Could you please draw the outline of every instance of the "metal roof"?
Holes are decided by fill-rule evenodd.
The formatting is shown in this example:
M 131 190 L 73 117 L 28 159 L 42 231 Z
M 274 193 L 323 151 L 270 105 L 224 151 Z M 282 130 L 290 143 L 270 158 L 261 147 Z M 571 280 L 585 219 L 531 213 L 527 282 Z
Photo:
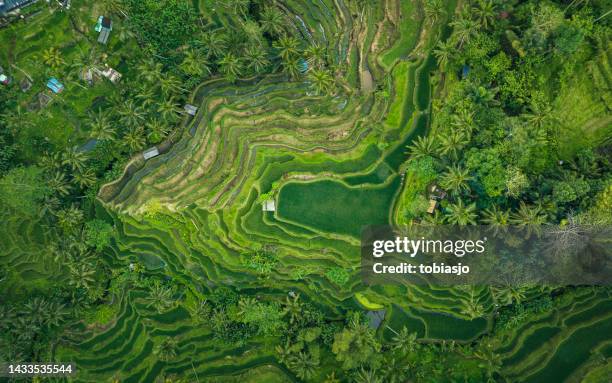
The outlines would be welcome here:
M 28 5 L 37 1 L 38 0 L 0 0 L 0 14 L 7 13 L 17 8 L 19 8 Z

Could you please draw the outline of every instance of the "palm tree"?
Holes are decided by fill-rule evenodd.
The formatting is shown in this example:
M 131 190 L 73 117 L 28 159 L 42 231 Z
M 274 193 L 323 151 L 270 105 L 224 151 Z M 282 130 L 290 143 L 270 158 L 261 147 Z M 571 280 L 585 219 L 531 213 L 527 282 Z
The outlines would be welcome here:
M 95 172 L 91 169 L 87 169 L 75 172 L 73 176 L 74 180 L 78 186 L 82 188 L 86 188 L 91 186 L 95 184 L 96 178 Z
M 451 116 L 451 125 L 459 130 L 465 136 L 468 141 L 474 131 L 476 127 L 474 119 L 474 112 L 469 110 L 464 109 L 460 109 L 457 113 Z
M 155 89 L 151 86 L 147 84 L 143 84 L 138 90 L 138 91 L 134 97 L 139 100 L 142 107 L 145 108 L 154 103 L 156 96 Z
M 83 169 L 85 163 L 88 159 L 87 153 L 81 150 L 76 146 L 72 146 L 74 147 L 70 148 L 62 153 L 62 164 L 70 166 L 73 171 L 79 170 L 79 171 Z
M 394 350 L 399 350 L 402 354 L 406 355 L 415 351 L 420 347 L 417 341 L 417 332 L 411 332 L 404 326 L 399 332 L 395 332 L 395 334 L 392 339 L 392 346 Z
M 63 165 L 61 155 L 58 151 L 53 153 L 45 153 L 41 158 L 38 164 L 48 171 L 54 171 L 61 170 Z
M 121 15 L 126 18 L 127 18 L 126 9 L 123 0 L 104 0 L 104 9 L 105 9 L 107 13 L 112 14 Z M 126 29 L 128 28 L 121 28 L 121 30 Z
M 257 46 L 251 45 L 246 48 L 245 54 L 245 59 L 247 63 L 247 68 L 257 74 L 263 73 L 268 68 L 270 64 L 270 60 L 268 59 L 266 50 L 261 47 L 261 45 Z
M 301 319 L 303 314 L 302 311 L 302 305 L 299 299 L 299 294 L 295 294 L 291 299 L 288 295 L 286 298 L 285 306 L 282 312 L 282 316 L 287 316 L 289 319 L 289 324 L 293 324 L 297 322 Z
M 160 115 L 163 121 L 170 123 L 175 121 L 180 110 L 174 99 L 175 98 L 168 98 L 163 101 L 157 105 L 157 111 Z
M 475 36 L 478 30 L 478 24 L 476 21 L 472 20 L 467 15 L 463 15 L 455 21 L 451 22 L 450 24 L 454 29 L 453 37 L 455 38 L 459 46 L 462 47 L 464 43 L 468 42 L 471 38 Z
M 288 340 L 287 340 L 284 345 L 276 345 L 275 349 L 279 362 L 283 364 L 288 365 L 292 354 L 292 347 Z
M 266 6 L 261 14 L 260 23 L 263 31 L 269 33 L 273 37 L 280 36 L 284 34 L 284 26 L 285 24 L 283 14 L 276 8 L 272 6 Z
M 149 83 L 154 83 L 160 80 L 162 76 L 162 69 L 163 67 L 161 63 L 156 63 L 153 59 L 149 59 L 139 64 L 137 68 L 139 73 L 139 77 Z
M 449 134 L 439 135 L 438 139 L 440 140 L 440 153 L 445 156 L 447 156 L 454 160 L 458 159 L 459 154 L 463 147 L 465 138 L 462 132 L 454 131 Z
M 75 265 L 69 263 L 69 269 L 70 273 L 69 278 L 69 284 L 73 286 L 77 289 L 82 288 L 88 290 L 92 286 L 95 281 L 94 277 L 96 272 L 95 268 L 87 262 L 81 262 Z
M 383 382 L 382 378 L 378 376 L 376 370 L 374 369 L 367 369 L 367 370 L 362 367 L 356 374 L 355 377 L 354 382 L 357 383 L 381 383 Z
M 220 70 L 226 77 L 227 81 L 234 82 L 239 77 L 242 71 L 242 63 L 240 59 L 230 52 L 225 54 L 219 62 Z
M 435 56 L 442 71 L 446 71 L 446 69 L 454 53 L 455 49 L 455 45 L 452 41 L 448 40 L 449 41 L 440 41 L 437 45 L 433 52 Z
M 312 355 L 311 353 L 302 351 L 295 355 L 290 358 L 289 363 L 290 368 L 293 370 L 300 379 L 308 380 L 312 378 L 315 374 L 319 365 L 319 360 Z
M 69 194 L 71 188 L 66 178 L 64 173 L 60 171 L 56 171 L 53 175 L 48 181 L 48 187 L 60 196 L 65 196 Z
M 154 118 L 146 123 L 147 137 L 151 143 L 158 143 L 162 141 L 167 135 L 170 129 L 164 122 L 156 118 Z
M 282 62 L 282 71 L 287 74 L 290 78 L 291 79 L 295 80 L 299 78 L 301 74 L 300 65 L 299 61 L 298 60 L 294 58 L 295 59 L 290 59 Z
M 163 74 L 159 81 L 159 85 L 163 95 L 168 96 L 172 92 L 178 92 L 184 90 L 180 86 L 180 82 L 178 78 L 172 75 L 168 74 Z
M 143 149 L 146 142 L 144 136 L 144 132 L 142 127 L 133 127 L 123 136 L 123 143 L 131 152 L 135 152 Z
M 473 180 L 473 177 L 470 176 L 468 170 L 464 169 L 457 165 L 452 165 L 446 168 L 448 169 L 443 173 L 441 181 L 441 186 L 445 189 L 450 191 L 454 195 L 459 195 L 470 190 L 469 182 Z
M 482 222 L 495 228 L 499 228 L 505 226 L 507 226 L 510 222 L 510 213 L 507 209 L 503 209 L 496 205 L 491 206 L 493 207 L 484 210 Z
M 458 199 L 456 203 L 449 205 L 446 209 L 446 221 L 451 224 L 455 224 L 460 226 L 473 225 L 476 223 L 477 214 L 476 213 L 476 207 L 475 203 L 464 205 L 462 199 Z
M 324 47 L 316 43 L 314 43 L 305 49 L 304 55 L 307 59 L 308 65 L 309 63 L 309 68 L 314 68 L 319 69 L 325 65 L 326 59 L 326 51 Z
M 57 212 L 56 215 L 58 222 L 59 226 L 63 228 L 65 231 L 70 232 L 79 225 L 83 220 L 84 216 L 83 211 L 74 205 L 63 209 Z
M 426 0 L 424 4 L 425 17 L 429 20 L 431 25 L 432 25 L 445 15 L 446 11 L 444 7 L 444 2 L 441 0 Z
M 473 12 L 476 17 L 476 19 L 482 28 L 487 29 L 492 23 L 495 18 L 496 13 L 494 1 L 490 0 L 478 0 L 477 5 L 473 10 Z
M 472 320 L 483 316 L 485 312 L 482 304 L 478 303 L 478 301 L 473 299 L 463 299 L 462 302 L 462 307 L 461 312 L 466 315 Z
M 309 73 L 308 77 L 310 81 L 315 92 L 319 95 L 329 94 L 333 93 L 334 87 L 334 81 L 333 77 L 329 71 L 325 70 L 314 69 Z
M 180 69 L 189 76 L 197 77 L 201 77 L 205 74 L 210 74 L 210 65 L 207 59 L 201 56 L 196 52 L 192 50 L 188 50 L 184 59 L 180 65 Z
M 42 59 L 43 63 L 49 66 L 53 69 L 57 68 L 64 63 L 60 53 L 56 48 L 51 47 L 43 51 L 42 55 Z
M 425 157 L 432 156 L 437 152 L 436 140 L 434 136 L 418 136 L 410 146 L 406 146 L 410 155 L 412 159 L 417 159 Z
M 154 352 L 160 360 L 165 361 L 169 361 L 177 357 L 178 351 L 178 345 L 177 341 L 172 338 L 168 337 L 161 342 L 156 348 Z
M 546 216 L 542 210 L 539 206 L 531 206 L 527 205 L 524 201 L 521 201 L 519 207 L 517 211 L 511 214 L 510 223 L 521 226 L 541 225 L 546 222 Z
M 155 281 L 150 288 L 149 294 L 145 300 L 149 302 L 147 307 L 154 307 L 159 314 L 173 307 L 176 303 L 174 296 L 174 290 L 170 287 L 163 285 L 158 281 Z
M 142 107 L 138 106 L 133 100 L 128 100 L 122 104 L 119 108 L 117 112 L 120 117 L 120 121 L 124 124 L 129 127 L 139 127 L 144 120 L 145 116 L 145 112 Z
M 116 132 L 114 128 L 111 124 L 108 114 L 100 110 L 95 113 L 89 113 L 87 120 L 87 124 L 90 129 L 90 137 L 94 138 L 98 140 L 110 140 L 114 139 Z
M 475 356 L 482 361 L 478 366 L 486 370 L 487 378 L 487 383 L 493 383 L 496 381 L 494 376 L 501 371 L 502 365 L 502 359 L 500 355 L 495 353 L 492 344 L 486 343 L 476 352 Z
M 220 57 L 227 52 L 227 36 L 221 31 L 216 30 L 214 31 L 209 31 L 202 34 L 202 43 L 207 50 L 209 55 L 216 57 Z
M 273 47 L 278 50 L 278 56 L 285 62 L 296 58 L 299 54 L 299 40 L 292 36 L 284 36 L 278 40 L 273 43 Z
M 336 371 L 332 371 L 331 373 L 326 376 L 324 383 L 340 383 L 341 381 L 336 377 L 335 372 Z

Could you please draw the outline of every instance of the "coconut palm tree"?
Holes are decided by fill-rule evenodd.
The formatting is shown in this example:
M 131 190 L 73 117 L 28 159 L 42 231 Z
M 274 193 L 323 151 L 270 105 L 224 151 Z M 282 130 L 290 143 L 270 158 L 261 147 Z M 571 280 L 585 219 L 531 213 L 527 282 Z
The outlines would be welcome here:
M 283 14 L 276 7 L 272 6 L 266 6 L 260 16 L 260 21 L 261 27 L 263 31 L 268 33 L 273 37 L 281 36 L 285 33 L 284 29 L 285 23 Z
M 488 225 L 492 226 L 496 228 L 507 226 L 510 222 L 510 213 L 507 209 L 503 209 L 496 205 L 493 205 L 492 207 L 485 210 L 483 214 L 482 222 Z
M 166 311 L 173 307 L 176 303 L 174 296 L 174 291 L 171 287 L 163 285 L 159 281 L 155 281 L 150 287 L 149 293 L 145 300 L 148 302 L 147 307 L 153 307 L 159 313 Z
M 482 361 L 479 365 L 479 367 L 485 369 L 487 377 L 487 383 L 495 383 L 495 375 L 501 371 L 502 365 L 502 359 L 500 355 L 495 352 L 493 347 L 491 343 L 486 343 L 481 346 L 480 350 L 475 353 L 475 356 Z
M 173 92 L 177 92 L 184 91 L 180 86 L 181 85 L 180 81 L 177 77 L 170 74 L 162 74 L 162 75 L 159 81 L 159 85 L 163 95 L 168 96 Z
M 325 64 L 326 60 L 326 51 L 324 47 L 317 43 L 314 43 L 305 49 L 304 54 L 306 58 L 310 68 L 314 68 L 318 69 L 322 68 Z
M 310 352 L 301 351 L 294 355 L 289 359 L 289 365 L 291 369 L 295 372 L 299 379 L 310 380 L 315 374 L 319 365 L 319 360 L 313 356 Z
M 432 25 L 439 20 L 446 14 L 445 5 L 442 0 L 426 0 L 424 4 L 424 9 L 426 18 L 428 19 L 431 25 Z
M 82 170 L 85 164 L 88 159 L 87 153 L 81 150 L 76 146 L 72 146 L 74 147 L 68 149 L 62 153 L 62 164 L 70 166 L 73 171 Z
M 158 104 L 156 109 L 163 121 L 170 123 L 176 121 L 177 115 L 180 111 L 179 107 L 174 98 L 168 98 Z
M 201 43 L 206 49 L 209 55 L 216 57 L 220 57 L 226 53 L 228 47 L 226 34 L 218 30 L 209 31 L 202 34 Z
M 442 71 L 446 71 L 446 69 L 452 57 L 455 52 L 455 43 L 449 40 L 447 41 L 440 41 L 437 45 L 433 52 Z
M 474 7 L 472 11 L 475 16 L 480 26 L 485 29 L 492 25 L 496 15 L 495 5 L 492 0 L 478 0 L 476 7 Z
M 476 124 L 474 120 L 474 112 L 469 110 L 464 109 L 460 109 L 459 111 L 451 116 L 451 125 L 459 130 L 465 136 L 467 140 L 472 136 L 473 132 L 476 128 Z
M 42 55 L 42 59 L 43 63 L 47 65 L 53 69 L 56 69 L 64 63 L 64 61 L 61 56 L 60 52 L 54 47 L 51 47 L 43 51 Z
M 60 196 L 65 196 L 69 194 L 71 188 L 69 183 L 66 179 L 66 177 L 64 173 L 60 171 L 56 171 L 53 175 L 48 181 L 49 188 Z
M 382 383 L 383 381 L 382 377 L 378 376 L 376 369 L 365 369 L 362 367 L 356 373 L 353 381 L 356 383 Z
M 144 131 L 142 127 L 131 127 L 128 132 L 124 135 L 123 139 L 123 143 L 131 152 L 135 152 L 143 149 L 146 143 L 144 135 Z
M 393 349 L 398 351 L 405 355 L 409 354 L 416 351 L 419 347 L 417 340 L 417 332 L 410 332 L 405 326 L 398 332 L 393 331 L 395 334 L 392 339 L 392 345 Z
M 298 57 L 300 52 L 299 51 L 299 46 L 300 44 L 298 39 L 292 36 L 284 36 L 278 40 L 273 43 L 273 47 L 278 50 L 278 56 L 285 62 Z
M 285 304 L 282 313 L 282 315 L 289 318 L 289 324 L 293 324 L 297 322 L 301 319 L 303 314 L 302 309 L 302 305 L 299 299 L 299 294 L 297 294 L 292 297 L 287 296 Z
M 256 45 L 251 45 L 246 48 L 244 55 L 245 60 L 247 63 L 247 69 L 257 74 L 264 73 L 270 64 L 270 60 L 268 59 L 267 52 L 261 45 L 255 46 Z
M 511 214 L 510 223 L 521 226 L 541 225 L 546 222 L 546 216 L 540 207 L 534 205 L 532 206 L 528 205 L 522 200 L 517 211 Z
M 293 352 L 292 347 L 288 339 L 284 344 L 276 345 L 275 349 L 279 362 L 288 366 L 290 358 Z
M 150 142 L 154 143 L 158 143 L 162 141 L 166 137 L 170 130 L 167 124 L 157 118 L 153 118 L 146 123 L 147 138 L 148 138 Z
M 141 106 L 146 109 L 149 106 L 154 103 L 157 97 L 156 95 L 155 88 L 150 85 L 146 84 L 142 84 L 134 96 L 135 99 L 138 100 Z
M 125 18 L 127 18 L 126 8 L 124 3 L 123 0 L 104 0 L 104 9 L 105 9 L 107 13 L 112 14 L 123 16 Z M 128 28 L 121 28 L 122 30 Z
M 288 75 L 290 79 L 294 80 L 298 79 L 301 75 L 300 64 L 298 60 L 299 59 L 293 58 L 282 62 L 282 71 Z
M 454 195 L 458 195 L 469 192 L 470 188 L 469 183 L 474 178 L 470 176 L 468 170 L 463 168 L 458 165 L 452 165 L 447 168 L 446 172 L 442 174 L 441 182 L 441 186 L 445 189 L 449 191 Z
M 455 224 L 460 226 L 473 225 L 476 223 L 477 214 L 476 213 L 476 207 L 475 203 L 464 205 L 463 200 L 459 198 L 456 203 L 450 204 L 446 209 L 446 221 L 451 224 Z
M 140 126 L 143 122 L 145 118 L 145 112 L 143 108 L 139 106 L 132 100 L 127 100 L 119 107 L 117 112 L 120 117 L 120 122 L 129 127 L 135 127 Z
M 454 30 L 453 37 L 456 41 L 456 42 L 460 48 L 471 39 L 471 38 L 475 36 L 478 30 L 478 24 L 475 20 L 470 19 L 468 15 L 462 15 L 456 20 L 450 23 Z
M 86 188 L 94 185 L 96 181 L 96 177 L 95 172 L 91 169 L 81 170 L 77 171 L 73 174 L 73 178 L 75 182 L 78 186 L 82 188 Z
M 83 211 L 74 205 L 68 207 L 60 210 L 56 213 L 56 217 L 58 221 L 59 226 L 63 228 L 66 232 L 70 232 L 78 226 L 80 225 L 83 220 L 84 216 Z
M 62 160 L 62 156 L 58 151 L 53 153 L 46 153 L 40 158 L 39 165 L 49 172 L 61 170 L 63 165 Z
M 139 64 L 137 68 L 139 73 L 139 77 L 145 81 L 149 83 L 154 83 L 160 80 L 162 76 L 162 72 L 163 64 L 156 62 L 152 59 L 149 59 Z
M 463 149 L 465 137 L 461 132 L 453 131 L 449 134 L 439 135 L 438 138 L 440 142 L 440 153 L 443 155 L 448 157 L 453 160 L 457 160 L 462 149 Z
M 178 354 L 178 345 L 177 341 L 172 338 L 168 338 L 164 339 L 160 344 L 156 346 L 154 353 L 160 360 L 165 361 L 169 361 L 175 358 Z
M 99 109 L 96 113 L 89 112 L 86 123 L 90 129 L 90 137 L 99 140 L 113 140 L 115 136 L 116 132 L 110 121 L 108 114 Z
M 335 84 L 334 79 L 330 72 L 327 70 L 314 69 L 309 73 L 308 78 L 314 91 L 319 95 L 329 94 L 333 93 Z
M 484 306 L 474 299 L 462 299 L 462 307 L 461 312 L 472 320 L 483 316 L 485 312 L 484 310 Z
M 417 159 L 421 158 L 435 155 L 437 151 L 437 144 L 435 136 L 420 136 L 415 139 L 411 145 L 407 146 L 408 152 L 412 159 Z
M 237 78 L 241 75 L 243 66 L 240 58 L 233 54 L 234 53 L 229 52 L 224 55 L 219 62 L 220 70 L 225 76 L 227 80 L 231 82 L 235 82 Z
M 180 65 L 180 69 L 189 76 L 196 77 L 200 77 L 206 74 L 211 74 L 210 65 L 207 59 L 201 56 L 193 50 L 188 50 L 185 57 Z

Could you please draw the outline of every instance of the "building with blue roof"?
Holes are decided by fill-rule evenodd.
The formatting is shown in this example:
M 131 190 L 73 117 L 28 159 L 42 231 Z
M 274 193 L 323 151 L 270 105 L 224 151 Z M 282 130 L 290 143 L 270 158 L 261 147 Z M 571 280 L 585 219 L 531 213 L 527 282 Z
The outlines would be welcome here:
M 46 85 L 52 92 L 57 94 L 62 92 L 64 90 L 64 86 L 55 78 L 53 77 L 48 80 L 48 81 Z

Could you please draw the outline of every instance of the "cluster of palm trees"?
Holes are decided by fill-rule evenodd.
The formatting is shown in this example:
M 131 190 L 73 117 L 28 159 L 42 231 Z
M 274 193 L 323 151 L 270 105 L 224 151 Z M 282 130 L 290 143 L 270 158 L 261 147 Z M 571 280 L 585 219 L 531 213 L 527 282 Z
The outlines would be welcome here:
M 126 92 L 123 96 L 115 97 L 111 100 L 111 107 L 88 112 L 86 123 L 89 128 L 91 137 L 100 141 L 106 140 L 119 143 L 130 154 L 140 151 L 148 144 L 155 144 L 161 142 L 169 133 L 172 125 L 176 123 L 179 118 L 180 109 L 177 97 L 184 91 L 178 78 L 162 71 L 162 65 L 152 60 L 146 60 L 138 66 L 139 77 L 142 82 L 138 88 Z
M 497 205 L 492 206 L 480 214 L 479 213 L 475 202 L 465 202 L 476 198 L 472 193 L 473 186 L 476 180 L 470 173 L 469 169 L 465 167 L 460 160 L 461 151 L 470 143 L 469 135 L 461 130 L 455 130 L 449 134 L 439 135 L 431 135 L 418 137 L 408 148 L 410 160 L 421 159 L 427 157 L 432 157 L 436 159 L 438 165 L 444 169 L 439 176 L 439 183 L 442 188 L 449 192 L 451 202 L 446 206 L 444 214 L 439 214 L 438 210 L 433 216 L 427 216 L 428 221 L 435 223 L 448 223 L 462 226 L 469 225 L 474 225 L 478 222 L 492 226 L 517 225 L 540 225 L 546 221 L 546 216 L 542 208 L 536 205 L 532 206 L 521 201 L 517 210 L 512 212 Z
M 496 3 L 492 0 L 477 0 L 474 5 L 465 5 L 458 18 L 450 23 L 453 28 L 453 32 L 450 39 L 444 41 L 440 41 L 433 52 L 441 69 L 445 71 L 457 52 L 461 48 L 472 39 L 482 30 L 488 30 L 494 22 L 497 14 Z M 441 1 L 435 0 L 431 0 L 427 2 L 426 15 L 432 20 L 438 19 L 444 12 L 444 7 Z

